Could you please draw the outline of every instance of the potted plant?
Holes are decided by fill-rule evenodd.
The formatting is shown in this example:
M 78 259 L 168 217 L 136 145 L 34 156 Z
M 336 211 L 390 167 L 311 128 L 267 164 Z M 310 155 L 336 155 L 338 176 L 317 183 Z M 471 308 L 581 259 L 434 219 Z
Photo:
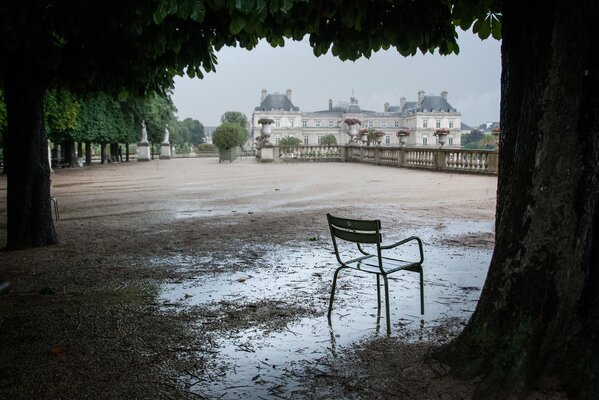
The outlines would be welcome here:
M 445 128 L 441 128 L 435 131 L 434 136 L 437 136 L 439 139 L 439 143 L 441 147 L 446 143 L 446 136 L 451 132 L 447 129 Z
M 272 126 L 271 126 L 274 122 L 274 120 L 270 118 L 263 117 L 258 120 L 258 124 L 262 125 L 260 132 L 262 133 L 262 145 L 267 144 L 269 144 L 269 138 L 272 131 Z
M 216 128 L 212 136 L 213 144 L 219 149 L 219 161 L 228 160 L 231 162 L 237 157 L 237 148 L 245 143 L 247 139 L 247 132 L 239 124 L 233 123 L 225 123 Z
M 408 136 L 411 134 L 411 130 L 408 128 L 400 128 L 397 132 L 397 136 L 399 139 L 400 143 L 402 147 L 405 146 L 406 141 Z
M 380 145 L 385 134 L 382 130 L 374 130 L 373 132 L 374 138 L 378 145 Z
M 344 122 L 348 127 L 348 131 L 347 132 L 350 137 L 350 143 L 355 143 L 360 138 L 354 138 L 357 136 L 359 127 L 361 123 L 360 119 L 354 118 L 346 118 L 345 117 Z

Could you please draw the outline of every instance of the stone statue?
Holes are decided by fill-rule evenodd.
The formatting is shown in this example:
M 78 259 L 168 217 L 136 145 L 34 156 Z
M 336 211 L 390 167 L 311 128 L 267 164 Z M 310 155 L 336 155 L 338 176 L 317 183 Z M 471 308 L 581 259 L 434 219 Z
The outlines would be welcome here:
M 162 143 L 164 144 L 168 144 L 170 143 L 169 140 L 169 136 L 170 136 L 169 132 L 167 128 L 165 128 L 165 134 L 164 139 Z
M 141 143 L 148 143 L 147 135 L 147 131 L 146 127 L 145 122 L 143 119 L 141 122 Z

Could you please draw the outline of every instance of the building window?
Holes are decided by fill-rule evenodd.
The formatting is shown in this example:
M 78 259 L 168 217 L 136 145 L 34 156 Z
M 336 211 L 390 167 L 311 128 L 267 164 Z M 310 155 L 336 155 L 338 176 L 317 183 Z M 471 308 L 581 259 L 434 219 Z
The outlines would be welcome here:
M 373 126 L 373 121 L 368 121 L 368 128 L 372 128 Z
M 428 120 L 423 120 L 422 123 L 423 128 L 428 128 Z
M 288 122 L 288 127 L 292 128 L 293 126 L 294 128 L 294 121 L 293 119 L 289 119 Z
M 395 128 L 399 128 L 400 124 L 399 126 L 399 121 L 395 121 L 394 124 L 394 126 Z
M 386 121 L 382 121 L 381 123 L 381 127 L 384 128 L 386 127 Z
M 275 127 L 280 128 L 281 124 L 281 120 L 278 118 L 276 119 L 275 120 Z
M 321 135 L 320 134 L 317 138 L 317 142 L 320 146 L 322 144 L 322 140 L 323 136 Z
M 280 140 L 280 138 L 281 137 L 277 136 L 275 138 L 275 143 L 278 144 L 279 144 Z
M 302 127 L 307 127 L 307 120 L 302 120 Z
M 422 139 L 422 143 L 423 145 L 427 145 L 428 144 L 428 140 L 427 135 L 423 135 Z
M 309 136 L 304 136 L 303 140 L 304 144 L 305 145 L 309 145 Z
M 454 122 L 455 121 L 451 120 L 449 122 L 449 128 L 454 128 Z
M 441 120 L 436 120 L 435 124 L 436 128 L 441 128 Z
M 334 121 L 333 120 L 329 120 L 329 127 L 334 127 Z
M 316 120 L 315 122 L 315 126 L 318 127 L 322 126 L 321 125 L 321 121 L 320 120 Z
M 450 146 L 454 144 L 454 137 L 451 135 L 449 135 L 448 138 L 448 145 L 450 145 Z
M 387 135 L 386 137 L 385 135 L 385 144 L 389 145 L 391 142 L 391 137 Z

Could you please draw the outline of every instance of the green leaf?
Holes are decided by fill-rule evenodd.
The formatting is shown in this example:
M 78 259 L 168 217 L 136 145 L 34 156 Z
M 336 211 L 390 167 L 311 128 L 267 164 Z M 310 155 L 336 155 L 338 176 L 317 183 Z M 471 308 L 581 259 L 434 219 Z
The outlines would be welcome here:
M 160 24 L 166 17 L 167 15 L 166 11 L 162 6 L 163 3 L 161 3 L 161 4 L 157 10 L 153 13 L 153 17 L 154 21 L 156 24 Z
M 501 21 L 498 19 L 494 19 L 492 25 L 492 37 L 497 40 L 500 40 L 502 36 L 501 27 Z
M 229 26 L 229 30 L 233 35 L 237 34 L 242 31 L 245 26 L 246 22 L 245 19 L 244 19 L 240 17 L 236 17 L 236 18 L 232 20 Z
M 206 11 L 204 4 L 201 0 L 196 0 L 193 4 L 193 8 L 190 17 L 193 21 L 197 22 L 201 22 L 204 20 Z
M 490 18 L 485 18 L 482 23 L 480 27 L 479 36 L 482 39 L 487 39 L 489 36 L 491 32 L 491 25 Z

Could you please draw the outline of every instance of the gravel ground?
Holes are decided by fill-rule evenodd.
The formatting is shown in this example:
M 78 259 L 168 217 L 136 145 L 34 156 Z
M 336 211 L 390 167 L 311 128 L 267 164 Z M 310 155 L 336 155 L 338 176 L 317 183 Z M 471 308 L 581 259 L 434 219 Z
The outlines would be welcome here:
M 391 237 L 408 235 L 415 227 L 435 229 L 440 225 L 494 220 L 496 177 L 440 173 L 343 163 L 258 165 L 252 158 L 221 165 L 214 159 L 179 159 L 57 170 L 53 176 L 53 194 L 58 200 L 62 219 L 55 222 L 62 244 L 42 248 L 0 253 L 0 281 L 11 281 L 11 292 L 0 297 L 0 398 L 31 399 L 211 398 L 208 383 L 222 379 L 230 371 L 219 355 L 219 338 L 250 328 L 266 331 L 281 331 L 300 318 L 325 314 L 327 287 L 315 283 L 314 292 L 307 298 L 217 301 L 191 307 L 164 301 L 160 296 L 162 285 L 250 269 L 274 246 L 305 249 L 314 238 L 327 247 L 326 211 L 362 218 L 381 218 Z M 426 332 L 422 341 L 407 344 L 396 331 L 391 337 L 359 343 L 337 356 L 307 362 L 300 377 L 305 385 L 293 398 L 468 398 L 475 382 L 453 382 L 445 367 L 431 360 L 430 351 L 461 330 L 465 318 L 448 320 L 444 329 Z M 492 232 L 483 235 L 439 236 L 437 240 L 451 245 L 493 247 Z M 6 178 L 0 176 L 0 227 L 6 227 Z M 5 243 L 5 229 L 1 229 L 0 246 Z M 272 391 L 272 398 L 284 396 Z

